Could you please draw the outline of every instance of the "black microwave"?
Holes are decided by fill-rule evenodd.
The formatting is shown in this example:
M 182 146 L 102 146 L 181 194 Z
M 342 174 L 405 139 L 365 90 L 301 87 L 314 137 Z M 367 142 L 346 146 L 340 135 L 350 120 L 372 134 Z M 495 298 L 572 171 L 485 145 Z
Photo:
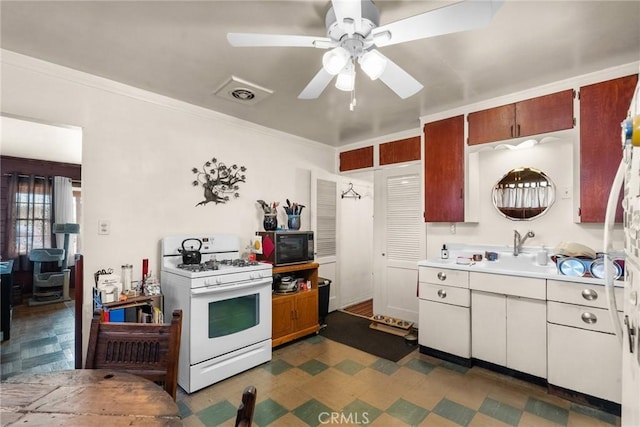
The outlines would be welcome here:
M 314 260 L 314 233 L 311 231 L 266 231 L 264 232 L 256 232 L 256 235 L 262 236 L 262 254 L 256 254 L 256 259 L 259 261 L 267 262 L 277 266 L 306 263 Z

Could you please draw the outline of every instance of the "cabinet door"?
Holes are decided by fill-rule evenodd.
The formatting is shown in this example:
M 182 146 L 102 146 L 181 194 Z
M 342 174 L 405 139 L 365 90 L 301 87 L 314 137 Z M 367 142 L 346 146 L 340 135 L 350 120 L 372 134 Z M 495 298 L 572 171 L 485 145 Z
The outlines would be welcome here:
M 509 139 L 515 137 L 515 104 L 509 104 L 502 106 L 475 112 L 468 114 L 468 145 L 473 145 Z
M 506 338 L 507 346 L 507 367 L 543 378 L 547 378 L 547 344 L 546 301 L 515 297 L 507 297 L 506 305 L 507 315 L 507 334 Z
M 318 325 L 319 321 L 318 316 L 318 292 L 316 288 L 309 291 L 304 291 L 298 294 L 297 293 L 295 311 L 296 329 L 299 330 Z
M 611 186 L 619 164 L 622 158 L 620 124 L 625 119 L 638 77 L 636 74 L 587 86 L 580 88 L 580 222 L 585 223 L 604 223 L 607 202 Z M 622 222 L 622 211 L 619 200 L 616 216 L 616 222 Z
M 424 174 L 425 202 L 425 222 L 464 222 L 464 216 L 464 117 L 463 115 L 425 124 L 424 128 L 425 148 Z
M 621 348 L 615 335 L 591 331 L 553 324 L 548 324 L 548 383 L 583 393 L 617 403 L 621 403 Z
M 502 366 L 507 366 L 506 353 L 506 297 L 502 295 L 476 291 L 472 291 L 471 314 L 472 344 L 472 357 Z
M 516 103 L 516 108 L 515 112 L 516 120 L 516 125 L 514 136 L 519 137 L 529 136 L 573 128 L 574 124 L 574 111 L 573 107 L 574 91 L 570 89 L 564 91 L 534 98 Z
M 272 339 L 278 338 L 294 332 L 294 322 L 295 296 L 281 296 L 272 298 Z
M 419 319 L 418 340 L 420 345 L 431 348 L 468 359 L 471 357 L 470 346 L 470 311 L 468 307 L 462 307 L 441 303 L 434 302 L 420 299 L 419 302 Z

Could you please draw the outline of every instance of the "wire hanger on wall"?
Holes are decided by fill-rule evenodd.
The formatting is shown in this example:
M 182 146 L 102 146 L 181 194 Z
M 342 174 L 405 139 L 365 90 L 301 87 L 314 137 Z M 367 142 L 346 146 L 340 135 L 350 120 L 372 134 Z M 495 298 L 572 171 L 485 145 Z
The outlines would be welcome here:
M 341 198 L 353 198 L 360 199 L 361 197 L 362 196 L 353 189 L 353 184 L 349 182 L 349 188 L 345 191 L 342 192 Z

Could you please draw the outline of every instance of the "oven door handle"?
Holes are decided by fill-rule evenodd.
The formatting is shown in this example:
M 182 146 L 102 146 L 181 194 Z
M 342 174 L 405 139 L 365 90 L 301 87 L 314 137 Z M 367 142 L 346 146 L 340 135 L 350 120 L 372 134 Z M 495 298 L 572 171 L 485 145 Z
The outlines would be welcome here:
M 267 285 L 271 283 L 272 279 L 267 278 L 262 280 L 256 281 L 251 281 L 239 283 L 231 283 L 223 285 L 206 286 L 204 287 L 193 289 L 191 291 L 191 296 L 200 296 L 210 294 L 246 289 L 256 287 L 263 285 Z

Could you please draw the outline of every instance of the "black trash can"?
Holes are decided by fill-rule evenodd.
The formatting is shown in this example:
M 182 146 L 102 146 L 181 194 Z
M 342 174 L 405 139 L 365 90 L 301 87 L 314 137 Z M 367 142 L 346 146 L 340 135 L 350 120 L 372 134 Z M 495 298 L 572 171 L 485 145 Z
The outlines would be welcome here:
M 318 305 L 319 321 L 321 328 L 326 327 L 325 319 L 328 313 L 330 290 L 331 280 L 325 278 L 319 277 L 318 280 L 318 288 L 319 294 L 318 301 Z

